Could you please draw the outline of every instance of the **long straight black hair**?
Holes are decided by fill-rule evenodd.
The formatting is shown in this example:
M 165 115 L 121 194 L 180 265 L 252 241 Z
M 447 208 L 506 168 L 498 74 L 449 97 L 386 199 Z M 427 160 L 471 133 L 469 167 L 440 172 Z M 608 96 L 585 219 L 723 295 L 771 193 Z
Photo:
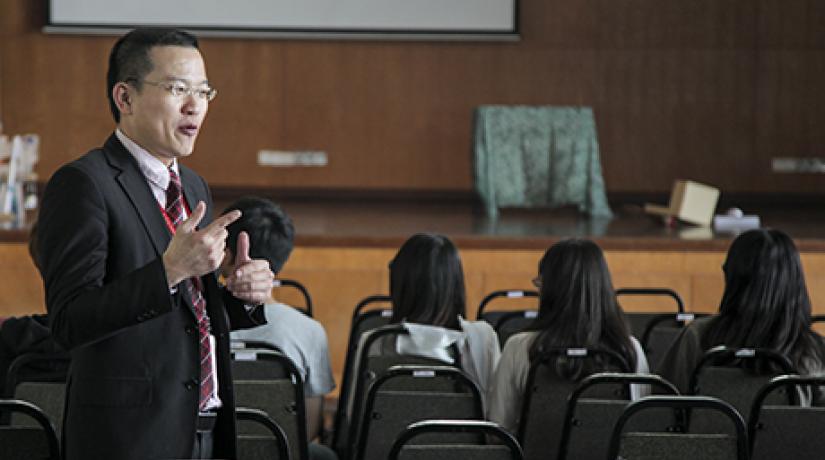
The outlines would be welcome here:
M 745 232 L 735 239 L 730 248 L 723 266 L 725 287 L 718 314 L 711 321 L 702 339 L 705 349 L 719 344 L 734 347 L 757 347 L 766 348 L 785 354 L 800 372 L 807 373 L 820 370 L 825 360 L 821 338 L 811 330 L 811 307 L 798 251 L 790 237 L 781 231 L 772 229 L 759 229 Z
M 466 296 L 462 264 L 456 246 L 446 236 L 430 233 L 420 233 L 412 236 L 402 245 L 397 254 L 390 263 L 390 291 L 393 312 L 392 323 L 403 321 L 440 326 L 455 329 L 459 328 L 458 315 L 464 316 Z
M 530 359 L 535 358 L 544 351 L 555 348 L 586 347 L 612 350 L 621 355 L 633 370 L 636 366 L 637 358 L 622 311 L 617 302 L 609 271 L 601 249 L 594 242 L 584 239 L 568 239 L 556 243 L 548 249 L 539 263 L 540 295 L 539 316 L 530 329 L 539 332 L 530 349 Z

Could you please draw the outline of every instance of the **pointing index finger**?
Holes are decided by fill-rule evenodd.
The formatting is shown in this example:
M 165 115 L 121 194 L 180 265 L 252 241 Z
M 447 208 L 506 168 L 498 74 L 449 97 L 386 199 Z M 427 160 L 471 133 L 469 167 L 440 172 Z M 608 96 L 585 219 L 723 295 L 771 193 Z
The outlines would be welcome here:
M 235 221 L 241 217 L 241 211 L 237 210 L 233 210 L 217 218 L 206 227 L 203 231 L 211 233 L 222 230 Z

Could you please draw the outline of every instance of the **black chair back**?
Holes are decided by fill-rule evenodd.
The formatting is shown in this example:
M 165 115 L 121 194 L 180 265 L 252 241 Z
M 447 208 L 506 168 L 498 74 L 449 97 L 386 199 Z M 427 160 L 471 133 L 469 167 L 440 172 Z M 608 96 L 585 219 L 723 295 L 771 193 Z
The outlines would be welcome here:
M 629 404 L 622 413 L 616 423 L 611 436 L 607 459 L 624 458 L 628 459 L 661 458 L 672 460 L 747 460 L 749 455 L 746 430 L 742 417 L 730 404 L 715 398 L 700 396 L 651 396 Z M 687 431 L 685 424 L 659 431 L 647 431 L 627 430 L 632 420 L 646 417 L 652 409 L 658 411 L 662 409 L 670 409 L 675 413 L 696 412 L 708 412 L 723 420 L 727 421 L 730 427 L 717 433 L 694 433 Z M 676 420 L 685 420 L 683 415 L 675 415 Z
M 674 301 L 676 305 L 676 310 L 668 309 L 663 309 L 650 312 L 629 312 L 625 311 L 627 321 L 632 334 L 637 338 L 642 337 L 649 322 L 661 314 L 669 312 L 678 313 L 684 313 L 684 302 L 677 292 L 668 288 L 621 288 L 616 290 L 616 295 L 617 299 L 622 296 L 668 297 Z
M 559 452 L 568 398 L 582 379 L 597 372 L 614 371 L 626 373 L 630 372 L 629 363 L 614 351 L 580 348 L 548 350 L 532 361 L 522 404 L 518 434 L 518 438 L 524 450 L 525 458 L 530 459 L 546 458 L 547 454 Z M 627 400 L 629 397 L 627 384 L 616 384 L 611 386 L 606 385 L 600 386 L 598 395 L 606 399 L 616 399 Z
M 232 369 L 236 406 L 260 410 L 266 414 L 284 431 L 290 446 L 290 457 L 297 460 L 308 460 L 306 416 L 303 382 L 300 372 L 292 361 L 286 356 L 274 350 L 271 345 L 260 344 L 263 348 L 248 348 L 257 342 L 246 342 L 247 348 L 239 349 L 232 349 Z M 245 425 L 238 428 L 239 435 L 270 436 L 269 431 L 257 427 L 257 431 L 246 431 L 246 429 L 256 430 L 255 425 Z
M 640 339 L 641 344 L 644 350 L 652 373 L 657 373 L 661 365 L 661 361 L 670 347 L 675 341 L 686 325 L 697 318 L 708 316 L 707 314 L 686 312 L 684 313 L 666 313 L 653 316 L 648 322 Z
M 362 335 L 366 332 L 389 324 L 392 316 L 392 310 L 388 306 L 391 302 L 391 297 L 387 295 L 374 295 L 361 300 L 356 306 L 353 312 L 345 358 L 344 368 L 338 401 L 339 405 L 335 415 L 333 432 L 332 445 L 335 449 L 341 452 L 345 451 L 349 436 L 347 432 L 346 408 L 347 402 L 351 399 L 356 351 Z M 383 305 L 383 308 L 375 308 L 376 305 Z
M 694 369 L 689 386 L 692 394 L 716 397 L 730 403 L 745 419 L 749 418 L 752 404 L 758 391 L 775 376 L 785 374 L 795 374 L 796 372 L 789 360 L 785 356 L 770 350 L 763 349 L 741 348 L 740 349 L 717 346 L 707 351 Z M 714 424 L 717 418 L 708 418 L 700 415 L 690 418 L 691 429 L 695 431 L 719 432 L 721 428 Z M 793 403 L 795 395 L 780 389 L 772 394 L 772 401 Z
M 646 374 L 597 373 L 585 378 L 577 385 L 568 399 L 559 451 L 556 458 L 560 460 L 602 460 L 606 458 L 613 427 L 630 400 L 626 399 L 606 399 L 598 397 L 587 397 L 587 393 L 605 393 L 592 390 L 600 386 L 608 385 L 614 388 L 615 384 L 630 385 L 643 385 L 647 387 L 655 387 L 661 394 L 678 395 L 678 391 L 674 385 L 659 376 Z M 657 417 L 649 416 L 645 418 L 645 427 L 655 428 L 675 425 L 671 411 L 666 411 Z M 630 393 L 628 388 L 624 393 Z
M 427 420 L 410 424 L 394 442 L 389 454 L 388 460 L 523 460 L 523 455 L 521 448 L 516 440 L 512 435 L 495 423 L 477 420 Z M 417 440 L 435 433 L 444 433 L 453 434 L 449 438 L 456 439 L 459 434 L 476 434 L 482 441 L 478 443 L 459 443 L 454 440 L 448 443 L 440 443 L 436 444 Z
M 820 458 L 825 450 L 825 438 L 822 434 L 822 428 L 825 424 L 825 407 L 804 407 L 799 404 L 788 404 L 768 403 L 774 393 L 781 389 L 780 400 L 787 394 L 794 395 L 800 393 L 811 395 L 818 395 L 825 384 L 825 376 L 782 375 L 774 378 L 757 393 L 751 409 L 748 429 L 751 445 L 751 459 L 756 460 L 784 458 L 805 459 Z
M 454 419 L 479 420 L 484 417 L 484 413 L 480 390 L 461 370 L 447 366 L 405 366 L 393 366 L 372 383 L 366 396 L 360 424 L 354 431 L 357 435 L 353 459 L 365 460 L 387 458 L 395 438 L 399 436 L 406 427 L 415 422 L 433 419 Z M 452 441 L 456 439 L 455 434 L 446 438 Z
M 29 353 L 18 356 L 10 365 L 7 372 L 3 398 L 28 401 L 38 407 L 51 421 L 57 429 L 58 438 L 61 432 L 65 402 L 66 383 L 70 362 L 69 354 L 63 352 L 57 353 Z M 0 416 L 0 423 L 8 423 L 11 418 L 11 423 L 21 423 L 14 420 L 16 415 L 9 413 Z M 31 418 L 25 416 L 26 423 L 33 423 Z
M 500 346 L 503 347 L 506 342 L 511 336 L 523 331 L 533 324 L 538 316 L 538 310 L 521 310 L 502 314 L 498 320 L 494 329 L 498 337 Z
M 0 413 L 8 413 L 24 416 L 30 420 L 18 425 L 17 424 L 0 426 L 0 457 L 4 460 L 28 460 L 37 459 L 60 460 L 60 448 L 57 434 L 52 423 L 46 415 L 35 405 L 25 401 L 8 399 L 1 399 L 0 404 Z M 23 417 L 13 417 L 20 421 Z
M 515 309 L 497 310 L 489 309 L 489 305 L 493 302 L 500 299 L 527 299 L 538 298 L 539 292 L 532 290 L 498 290 L 492 292 L 484 297 L 480 303 L 477 313 L 476 319 L 487 321 L 495 329 L 503 316 L 516 311 L 523 312 L 528 310 L 537 311 L 538 306 L 537 303 L 530 301 L 532 303 L 531 308 L 513 310 Z
M 286 433 L 276 422 L 263 411 L 255 409 L 238 407 L 235 412 L 238 423 L 239 431 L 246 433 L 256 433 L 262 430 L 267 434 L 239 434 L 237 440 L 237 460 L 291 460 L 289 441 Z M 248 423 L 255 427 L 247 427 Z

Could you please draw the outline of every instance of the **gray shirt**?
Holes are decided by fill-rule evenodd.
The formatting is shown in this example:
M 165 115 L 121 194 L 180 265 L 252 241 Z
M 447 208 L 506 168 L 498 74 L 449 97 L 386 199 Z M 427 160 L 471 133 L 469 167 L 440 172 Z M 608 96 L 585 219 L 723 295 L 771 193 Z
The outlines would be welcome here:
M 324 328 L 320 323 L 288 305 L 278 303 L 264 305 L 267 324 L 253 328 L 231 332 L 231 340 L 251 340 L 268 342 L 280 348 L 295 364 L 301 373 L 304 382 L 305 396 L 309 397 L 325 395 L 335 388 L 335 384 L 330 363 L 327 337 Z

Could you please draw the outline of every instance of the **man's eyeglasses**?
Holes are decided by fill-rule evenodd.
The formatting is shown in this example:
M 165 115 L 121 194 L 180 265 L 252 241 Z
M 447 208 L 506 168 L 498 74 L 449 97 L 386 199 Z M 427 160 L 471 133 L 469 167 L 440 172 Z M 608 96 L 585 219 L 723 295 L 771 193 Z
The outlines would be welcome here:
M 194 96 L 209 102 L 213 100 L 217 95 L 217 90 L 209 86 L 203 87 L 194 87 L 180 81 L 156 82 L 146 80 L 142 80 L 143 83 L 161 88 L 165 90 L 175 97 Z

